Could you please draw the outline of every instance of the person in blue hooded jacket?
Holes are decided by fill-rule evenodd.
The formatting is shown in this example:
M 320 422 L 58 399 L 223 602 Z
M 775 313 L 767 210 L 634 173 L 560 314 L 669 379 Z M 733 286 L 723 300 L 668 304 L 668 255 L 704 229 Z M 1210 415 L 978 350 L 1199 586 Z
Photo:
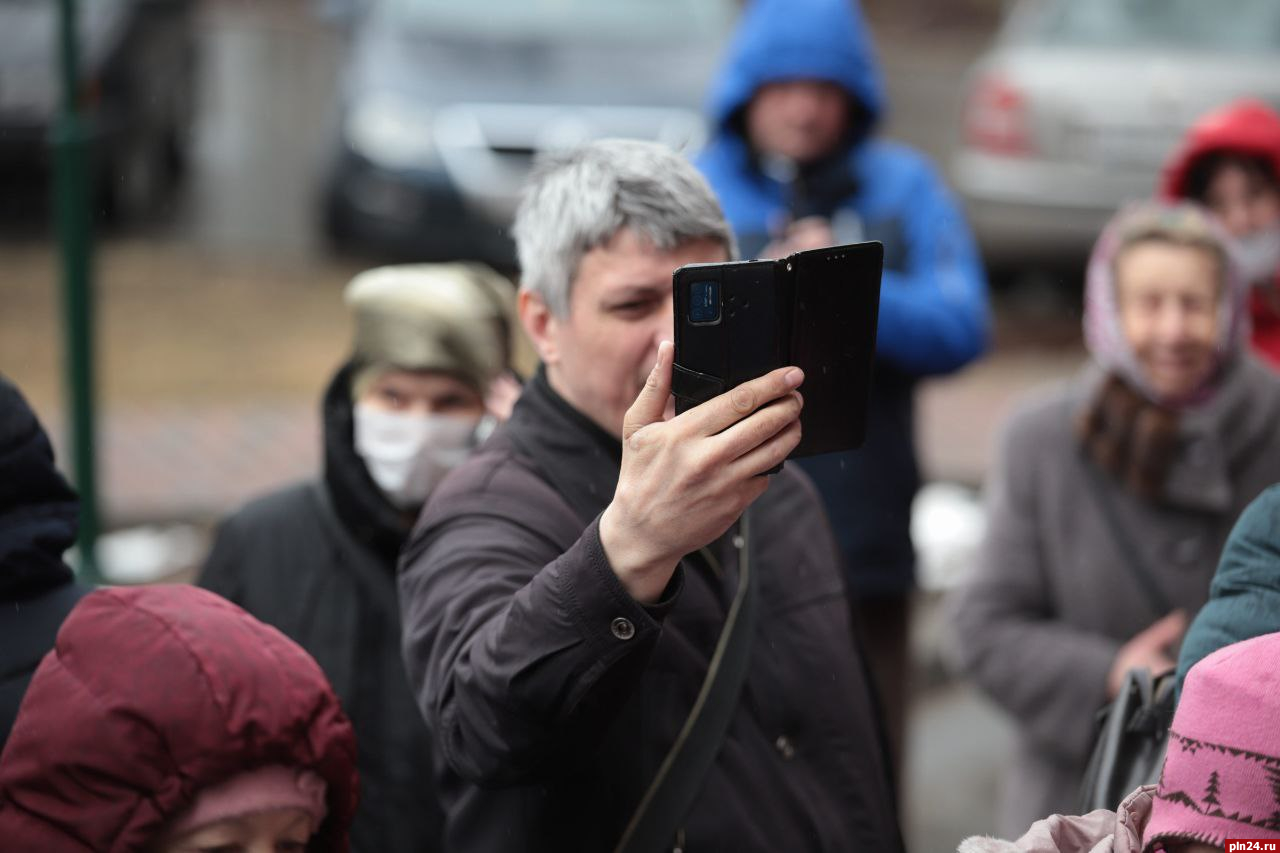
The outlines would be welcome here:
M 720 199 L 746 257 L 777 257 L 807 248 L 876 239 L 885 246 L 875 373 L 866 443 L 861 450 L 800 461 L 821 491 L 839 543 L 896 752 L 900 752 L 905 696 L 904 680 L 909 596 L 914 584 L 914 553 L 909 534 L 911 502 L 921 480 L 914 445 L 914 388 L 918 378 L 955 371 L 981 354 L 987 343 L 988 313 L 985 276 L 969 230 L 956 203 L 927 159 L 915 150 L 873 136 L 887 103 L 867 27 L 854 0 L 757 0 L 747 8 L 708 101 L 714 136 L 697 162 Z

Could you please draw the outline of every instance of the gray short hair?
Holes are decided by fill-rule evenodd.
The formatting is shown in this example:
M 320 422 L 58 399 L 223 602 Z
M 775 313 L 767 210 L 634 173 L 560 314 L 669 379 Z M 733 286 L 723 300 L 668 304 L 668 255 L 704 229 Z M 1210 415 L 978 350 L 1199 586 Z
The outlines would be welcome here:
M 546 155 L 539 159 L 518 209 L 513 229 L 521 270 L 521 287 L 540 295 L 554 314 L 564 317 L 568 312 L 571 285 L 584 253 L 608 242 L 620 229 L 630 228 L 649 239 L 659 250 L 670 251 L 691 240 L 710 239 L 722 244 L 731 258 L 737 254 L 733 234 L 708 183 L 685 158 L 659 143 L 613 139 L 596 141 L 568 151 Z

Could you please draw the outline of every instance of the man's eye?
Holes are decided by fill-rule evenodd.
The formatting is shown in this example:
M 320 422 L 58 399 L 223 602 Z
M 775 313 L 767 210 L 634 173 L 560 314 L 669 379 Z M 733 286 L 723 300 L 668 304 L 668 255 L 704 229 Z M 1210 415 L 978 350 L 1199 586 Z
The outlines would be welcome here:
M 614 307 L 615 313 L 630 314 L 638 314 L 644 312 L 652 305 L 652 301 L 647 300 L 643 301 L 633 301 L 619 304 Z

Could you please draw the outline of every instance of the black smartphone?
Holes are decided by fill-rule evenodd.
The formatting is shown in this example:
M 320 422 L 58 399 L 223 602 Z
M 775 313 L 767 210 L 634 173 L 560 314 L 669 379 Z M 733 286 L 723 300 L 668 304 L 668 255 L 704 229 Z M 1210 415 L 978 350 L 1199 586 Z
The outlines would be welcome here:
M 747 381 L 784 365 L 798 365 L 806 375 L 801 390 L 805 403 L 801 418 L 803 438 L 790 457 L 806 456 L 857 448 L 864 441 L 875 348 L 883 254 L 880 242 L 867 242 L 799 252 L 783 259 L 685 265 L 674 272 L 675 354 L 673 386 L 678 414 Z

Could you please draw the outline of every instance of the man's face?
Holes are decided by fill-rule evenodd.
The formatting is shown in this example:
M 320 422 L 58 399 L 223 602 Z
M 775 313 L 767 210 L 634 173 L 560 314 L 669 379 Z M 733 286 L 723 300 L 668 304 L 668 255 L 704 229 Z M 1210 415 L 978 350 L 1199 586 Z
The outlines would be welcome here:
M 552 387 L 571 404 L 612 435 L 621 436 L 624 414 L 636 399 L 655 363 L 658 343 L 673 338 L 672 273 L 678 266 L 699 262 L 723 262 L 729 259 L 724 246 L 712 239 L 691 240 L 672 251 L 661 251 L 640 235 L 624 227 L 606 243 L 584 254 L 572 286 L 568 316 L 554 317 L 537 294 L 524 292 L 521 301 L 522 320 L 539 350 Z
M 848 95 L 839 85 L 826 81 L 796 80 L 766 84 L 757 91 L 747 108 L 746 117 L 747 134 L 753 146 L 763 154 L 786 157 L 799 163 L 808 163 L 828 155 L 839 145 L 847 130 L 850 118 Z

